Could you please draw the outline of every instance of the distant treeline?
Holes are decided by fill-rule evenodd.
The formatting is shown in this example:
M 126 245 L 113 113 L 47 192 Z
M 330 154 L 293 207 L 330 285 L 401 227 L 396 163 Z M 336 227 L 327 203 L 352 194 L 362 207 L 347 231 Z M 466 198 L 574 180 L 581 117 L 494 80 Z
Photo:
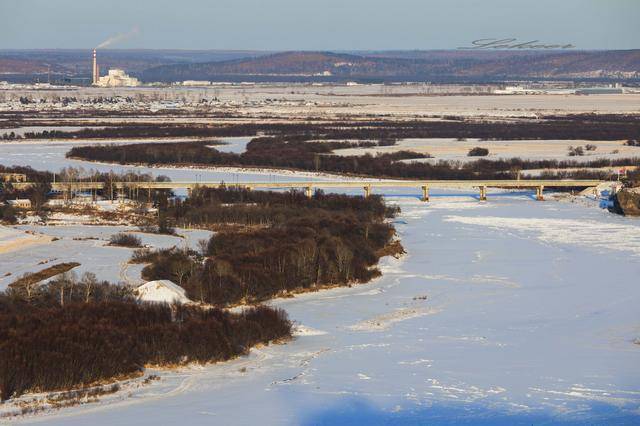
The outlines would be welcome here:
M 236 314 L 214 309 L 201 309 L 197 307 L 139 304 L 122 287 L 96 282 L 95 278 L 76 282 L 63 278 L 37 289 L 29 297 L 23 292 L 12 291 L 0 294 L 0 399 L 5 400 L 28 391 L 66 390 L 107 380 L 119 378 L 140 372 L 146 364 L 165 365 L 183 364 L 189 362 L 210 362 L 226 360 L 245 353 L 251 346 L 289 337 L 291 326 L 284 311 L 265 307 L 250 308 Z
M 631 115 L 612 116 L 575 115 L 567 117 L 550 116 L 545 118 L 509 120 L 500 121 L 464 118 L 455 116 L 445 117 L 441 120 L 420 121 L 416 120 L 404 121 L 381 120 L 361 121 L 347 121 L 316 123 L 308 122 L 278 123 L 250 123 L 215 125 L 197 124 L 181 124 L 109 126 L 105 128 L 87 128 L 75 131 L 65 131 L 55 130 L 25 133 L 25 138 L 60 138 L 83 139 L 108 138 L 214 137 L 255 136 L 259 134 L 303 137 L 308 140 L 312 139 L 357 140 L 371 140 L 409 138 L 472 138 L 506 140 L 530 139 L 551 140 L 617 140 L 640 139 L 640 121 L 637 116 Z
M 144 279 L 169 279 L 184 287 L 190 298 L 220 306 L 242 303 L 252 303 L 292 292 L 316 290 L 323 287 L 367 281 L 380 274 L 375 266 L 382 255 L 402 253 L 400 243 L 393 243 L 394 227 L 384 220 L 396 214 L 397 208 L 386 207 L 378 195 L 365 198 L 316 192 L 312 199 L 297 191 L 283 193 L 224 189 L 195 189 L 191 197 L 182 202 L 178 200 L 168 207 L 167 216 L 177 226 L 193 225 L 221 229 L 208 242 L 204 242 L 199 255 L 181 250 L 139 251 L 134 255 L 133 262 L 150 263 L 143 270 Z
M 525 160 L 517 158 L 501 160 L 481 160 L 470 162 L 440 161 L 432 163 L 422 162 L 402 162 L 397 160 L 424 158 L 429 156 L 412 152 L 402 151 L 388 154 L 349 156 L 332 155 L 333 149 L 345 147 L 341 142 L 310 142 L 294 138 L 278 137 L 259 137 L 253 139 L 242 154 L 220 152 L 202 142 L 130 144 L 124 145 L 97 145 L 74 147 L 67 153 L 68 157 L 119 163 L 142 163 L 150 165 L 177 164 L 185 164 L 222 166 L 289 168 L 308 171 L 316 171 L 381 177 L 417 179 L 507 179 L 514 178 L 517 170 L 538 169 L 542 168 L 557 169 L 636 165 L 640 164 L 640 158 L 619 159 L 615 160 L 603 159 L 585 162 L 552 160 Z M 601 177 L 598 172 L 590 172 L 592 177 Z

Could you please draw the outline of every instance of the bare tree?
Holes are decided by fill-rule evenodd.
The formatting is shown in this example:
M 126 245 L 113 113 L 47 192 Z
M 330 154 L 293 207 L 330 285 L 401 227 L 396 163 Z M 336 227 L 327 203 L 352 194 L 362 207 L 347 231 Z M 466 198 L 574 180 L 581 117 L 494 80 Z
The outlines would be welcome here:
M 85 303 L 88 303 L 98 282 L 95 274 L 91 272 L 85 272 L 82 277 L 81 282 L 84 288 L 84 299 Z

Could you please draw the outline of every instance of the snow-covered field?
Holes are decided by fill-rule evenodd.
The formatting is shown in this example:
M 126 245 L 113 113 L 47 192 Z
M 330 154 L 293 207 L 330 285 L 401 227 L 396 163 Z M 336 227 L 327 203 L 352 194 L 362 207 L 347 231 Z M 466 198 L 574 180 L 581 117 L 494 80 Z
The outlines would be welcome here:
M 421 160 L 403 160 L 407 162 L 419 161 L 434 162 L 442 160 L 463 161 L 477 161 L 479 157 L 471 157 L 467 155 L 470 149 L 477 147 L 487 148 L 490 152 L 489 156 L 483 158 L 488 160 L 507 159 L 516 157 L 532 160 L 551 160 L 585 162 L 600 159 L 616 159 L 634 157 L 640 157 L 640 148 L 625 145 L 623 140 L 617 141 L 556 140 L 510 140 L 486 141 L 470 138 L 464 141 L 448 138 L 435 138 L 431 139 L 404 139 L 391 146 L 379 146 L 367 148 L 352 148 L 335 150 L 336 154 L 345 156 L 384 153 L 390 153 L 405 150 L 426 154 L 430 154 L 433 158 Z M 568 147 L 586 146 L 588 143 L 597 147 L 595 151 L 585 151 L 585 156 L 568 156 Z
M 141 239 L 143 245 L 157 248 L 186 247 L 197 249 L 199 239 L 210 239 L 211 231 L 177 229 L 178 236 L 149 234 L 138 232 L 135 227 L 117 226 L 71 225 L 52 226 L 21 225 L 11 228 L 0 226 L 0 235 L 7 235 L 7 240 L 15 243 L 6 250 L 2 251 L 2 239 L 0 239 L 0 291 L 5 290 L 8 285 L 24 274 L 38 271 L 52 265 L 64 262 L 77 262 L 81 265 L 72 270 L 79 275 L 85 272 L 93 272 L 99 280 L 137 284 L 141 282 L 140 273 L 144 265 L 128 263 L 134 249 L 107 245 L 111 236 L 120 232 L 132 232 Z
M 456 424 L 462 422 L 477 424 L 638 424 L 640 417 L 640 346 L 635 342 L 640 336 L 640 288 L 636 283 L 640 270 L 640 220 L 613 216 L 591 202 L 534 201 L 529 193 L 489 194 L 488 202 L 479 202 L 469 194 L 433 191 L 430 203 L 417 201 L 417 194 L 400 191 L 386 193 L 388 201 L 399 204 L 403 212 L 394 221 L 407 254 L 400 259 L 383 259 L 383 276 L 369 284 L 320 292 L 271 302 L 285 309 L 297 325 L 296 339 L 286 344 L 253 349 L 250 355 L 227 363 L 156 372 L 162 379 L 143 386 L 129 386 L 99 402 L 23 418 L 16 422 L 47 422 L 53 424 L 269 424 Z M 49 234 L 72 232 L 69 226 L 34 229 Z M 118 276 L 119 259 L 113 258 L 110 272 Z M 68 161 L 52 157 L 52 165 Z M 100 231 L 82 227 L 89 235 Z M 190 170 L 174 171 L 181 174 L 196 173 Z M 100 248 L 125 253 L 126 249 Z M 96 260 L 89 256 L 84 265 Z

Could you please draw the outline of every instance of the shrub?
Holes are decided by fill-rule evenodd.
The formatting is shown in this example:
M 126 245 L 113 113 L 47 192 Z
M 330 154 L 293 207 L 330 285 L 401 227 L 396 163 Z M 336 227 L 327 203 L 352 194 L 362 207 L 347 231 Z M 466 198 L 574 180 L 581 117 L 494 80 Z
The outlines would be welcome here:
M 489 150 L 485 148 L 479 147 L 475 147 L 470 150 L 469 151 L 467 155 L 470 156 L 486 156 L 489 154 Z
M 125 233 L 119 233 L 111 236 L 109 241 L 109 245 L 133 248 L 137 248 L 143 246 L 140 238 L 134 235 Z
M 576 147 L 570 146 L 568 150 L 568 155 L 571 156 L 582 156 L 584 155 L 584 151 L 583 147 L 579 146 Z

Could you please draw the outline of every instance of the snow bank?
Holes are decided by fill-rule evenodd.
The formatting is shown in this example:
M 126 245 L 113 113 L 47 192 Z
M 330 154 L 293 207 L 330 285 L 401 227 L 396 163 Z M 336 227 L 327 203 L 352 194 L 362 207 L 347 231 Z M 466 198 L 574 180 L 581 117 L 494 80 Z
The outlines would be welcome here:
M 174 303 L 191 303 L 190 299 L 186 296 L 186 292 L 183 288 L 168 280 L 157 280 L 148 282 L 138 287 L 136 290 L 139 300 L 146 302 L 165 303 L 173 304 Z

